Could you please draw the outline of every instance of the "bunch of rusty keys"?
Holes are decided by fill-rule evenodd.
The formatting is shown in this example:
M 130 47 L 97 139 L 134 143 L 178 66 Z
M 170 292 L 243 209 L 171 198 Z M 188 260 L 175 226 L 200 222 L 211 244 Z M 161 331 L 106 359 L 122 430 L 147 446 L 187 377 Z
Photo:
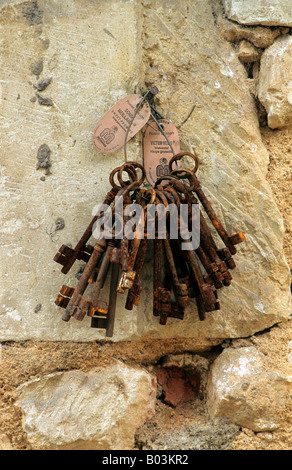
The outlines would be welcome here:
M 160 178 L 156 183 L 157 188 L 173 196 L 173 200 L 177 203 L 183 202 L 191 205 L 200 203 L 224 244 L 225 248 L 218 248 L 201 210 L 200 211 L 200 244 L 195 250 L 181 250 L 182 239 L 174 240 L 175 248 L 174 252 L 178 252 L 182 255 L 175 258 L 181 274 L 181 280 L 188 286 L 188 294 L 190 298 L 196 298 L 199 316 L 200 320 L 204 320 L 206 312 L 220 309 L 218 298 L 217 289 L 230 285 L 232 277 L 229 271 L 237 267 L 232 257 L 237 251 L 235 246 L 245 240 L 245 235 L 241 232 L 231 236 L 226 231 L 205 194 L 196 175 L 198 167 L 198 160 L 196 156 L 188 152 L 181 152 L 170 159 L 169 166 L 171 171 L 170 176 Z M 195 162 L 195 167 L 191 170 L 187 168 L 180 168 L 172 169 L 173 165 L 185 156 L 191 157 Z M 165 243 L 168 262 L 172 261 L 171 270 L 175 270 L 166 237 Z M 183 180 L 188 180 L 188 184 L 182 184 Z M 189 229 L 193 221 L 189 220 Z M 190 209 L 189 216 L 193 215 Z
M 75 289 L 63 285 L 55 301 L 56 305 L 65 309 L 62 319 L 68 322 L 72 316 L 81 322 L 87 314 L 92 318 L 91 326 L 97 328 L 105 328 L 107 337 L 113 336 L 117 291 L 123 284 L 120 279 L 120 268 L 126 269 L 128 254 L 124 249 L 124 256 L 119 255 L 123 250 L 123 241 L 113 235 L 110 239 L 101 237 L 90 249 L 86 244 L 91 236 L 96 221 L 105 213 L 101 210 L 94 217 L 78 243 L 75 249 L 61 247 L 54 260 L 63 266 L 62 272 L 67 272 L 72 266 L 76 259 L 88 260 Z M 102 209 L 116 198 L 123 197 L 124 204 L 132 203 L 129 197 L 130 191 L 136 191 L 145 179 L 144 167 L 136 162 L 128 162 L 112 171 L 110 176 L 111 190 L 106 197 Z M 111 270 L 111 278 L 109 299 L 108 303 L 100 299 L 100 295 L 110 268 Z M 84 297 L 85 291 L 89 285 L 93 285 L 91 300 Z M 142 178 L 138 180 L 136 168 L 142 169 Z M 115 229 L 115 205 L 113 211 L 113 233 Z M 130 180 L 123 181 L 123 172 L 129 175 Z M 116 173 L 121 186 L 115 184 L 114 177 Z
M 62 319 L 67 322 L 71 317 L 82 321 L 86 314 L 91 317 L 91 326 L 95 328 L 105 328 L 107 337 L 113 334 L 117 294 L 127 292 L 126 309 L 130 310 L 139 305 L 142 288 L 140 280 L 148 243 L 146 228 L 150 225 L 154 226 L 153 255 L 153 315 L 159 318 L 160 324 L 166 324 L 168 317 L 183 319 L 185 309 L 189 304 L 191 297 L 196 299 L 200 321 L 204 320 L 206 312 L 220 309 L 218 298 L 217 289 L 230 285 L 232 278 L 229 270 L 236 268 L 232 257 L 236 252 L 235 245 L 245 240 L 242 232 L 229 236 L 204 193 L 196 175 L 198 167 L 198 161 L 196 156 L 187 152 L 183 152 L 173 156 L 169 163 L 171 174 L 158 179 L 154 188 L 146 189 L 141 187 L 145 177 L 145 171 L 142 165 L 134 162 L 126 163 L 112 171 L 110 178 L 111 188 L 103 203 L 109 205 L 115 201 L 113 208 L 112 239 L 100 238 L 93 246 L 87 245 L 96 221 L 105 213 L 101 211 L 96 214 L 74 249 L 64 245 L 60 249 L 54 259 L 63 266 L 62 272 L 67 273 L 77 259 L 86 261 L 86 266 L 75 289 L 63 285 L 55 303 L 65 309 Z M 182 204 L 188 204 L 188 228 L 192 227 L 193 219 L 192 205 L 200 203 L 224 244 L 226 248 L 218 248 L 201 210 L 199 211 L 200 227 L 200 240 L 196 249 L 182 249 L 182 242 L 187 240 L 182 233 L 175 239 L 169 237 L 169 226 L 167 226 L 163 238 L 159 236 L 157 231 L 160 219 L 171 215 L 167 210 L 169 204 L 174 204 L 179 210 Z M 114 207 L 119 197 L 123 198 L 122 203 L 124 209 L 135 200 L 143 209 L 135 228 L 134 236 L 129 239 L 122 231 L 123 237 L 117 237 L 117 226 L 123 230 L 129 218 L 126 211 L 120 221 Z M 195 167 L 191 169 L 181 167 L 173 170 L 172 166 L 185 156 L 190 156 L 195 162 Z M 111 275 L 109 302 L 99 299 L 110 269 Z M 94 286 L 90 300 L 84 297 L 85 291 L 89 285 Z M 147 208 L 154 204 L 156 209 L 153 215 L 149 215 Z M 137 169 L 142 170 L 142 177 L 138 180 Z M 116 175 L 120 185 L 113 180 Z M 129 179 L 123 180 L 124 172 Z

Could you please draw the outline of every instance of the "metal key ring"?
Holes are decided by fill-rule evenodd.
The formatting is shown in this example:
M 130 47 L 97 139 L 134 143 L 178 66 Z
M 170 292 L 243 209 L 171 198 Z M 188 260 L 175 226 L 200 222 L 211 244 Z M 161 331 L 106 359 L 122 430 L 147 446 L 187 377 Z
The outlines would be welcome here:
M 109 181 L 113 189 L 117 192 L 121 190 L 125 185 L 125 184 L 121 186 L 117 185 L 114 180 L 114 176 L 119 172 L 121 167 L 118 167 L 111 171 L 109 178 Z
M 173 163 L 178 161 L 182 159 L 185 156 L 190 156 L 195 162 L 195 166 L 191 171 L 194 173 L 196 173 L 199 165 L 199 162 L 197 156 L 189 152 L 180 152 L 172 157 L 169 162 L 169 167 L 171 172 L 173 171 L 172 166 Z
M 196 177 L 192 170 L 185 168 L 181 168 L 183 169 L 176 169 L 171 172 L 172 176 L 173 175 L 180 180 L 185 180 L 186 178 L 189 182 L 189 185 L 185 185 L 186 189 L 189 191 L 194 191 L 198 186 L 198 182 Z
M 145 169 L 143 165 L 137 162 L 128 162 L 135 168 L 139 168 L 141 170 L 142 174 L 141 178 L 138 181 L 140 185 L 143 183 L 146 177 L 146 174 Z
M 188 188 L 186 188 L 184 184 L 176 177 L 172 175 L 168 176 L 165 176 L 160 178 L 157 182 L 159 185 L 159 180 L 164 179 L 168 180 L 169 182 L 169 186 L 175 189 L 175 191 L 180 193 L 184 194 L 186 199 L 189 201 L 190 198 Z
M 188 191 L 184 184 L 178 179 L 176 178 L 170 182 L 170 185 L 174 187 L 175 188 L 177 192 L 187 195 Z
M 128 180 L 125 182 L 122 177 L 123 170 L 124 171 L 133 179 L 131 180 L 138 181 L 140 186 L 142 184 L 146 176 L 146 173 L 144 167 L 140 164 L 136 162 L 125 162 L 120 168 L 118 172 L 118 179 L 121 185 L 129 184 Z M 137 175 L 136 168 L 138 168 L 142 171 L 142 175 L 139 181 Z
M 135 169 L 132 165 L 125 163 L 127 164 L 123 164 L 119 169 L 117 176 L 119 182 L 121 186 L 126 186 L 130 184 L 138 179 L 137 174 Z M 130 180 L 124 180 L 123 177 L 123 172 L 127 173 L 128 177 L 129 175 Z

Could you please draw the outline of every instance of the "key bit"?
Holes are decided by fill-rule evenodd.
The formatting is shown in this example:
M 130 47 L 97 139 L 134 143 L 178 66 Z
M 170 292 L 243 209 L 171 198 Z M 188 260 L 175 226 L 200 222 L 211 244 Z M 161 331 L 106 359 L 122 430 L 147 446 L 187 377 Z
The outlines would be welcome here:
M 95 271 L 96 266 L 105 250 L 107 244 L 107 240 L 103 239 L 103 240 L 97 242 L 95 246 L 92 254 L 87 264 L 86 265 L 78 283 L 62 317 L 62 321 L 69 321 L 71 316 L 72 316 L 74 311 L 75 305 L 79 295 L 83 295 L 88 285 L 88 279 L 92 276 L 94 269 Z
M 55 304 L 60 307 L 62 308 L 66 308 L 73 294 L 75 289 L 67 286 L 65 285 L 64 284 L 61 288 L 59 293 L 55 301 Z
M 177 304 L 183 308 L 189 304 L 188 289 L 187 285 L 179 282 L 179 280 L 173 255 L 168 234 L 166 234 L 164 241 L 164 245 L 166 257 L 165 258 L 166 260 L 167 270 L 169 274 L 172 281 L 174 293 L 176 300 Z
M 73 307 L 71 310 L 71 316 L 75 318 L 76 320 L 81 321 L 84 319 L 85 315 L 87 315 L 90 307 L 91 306 L 91 302 L 83 297 L 83 296 L 79 294 L 76 299 Z
M 125 289 L 130 289 L 134 286 L 133 285 L 135 279 L 135 275 L 136 275 L 135 271 L 125 271 L 127 272 L 123 272 L 119 281 L 118 287 L 117 288 L 117 292 L 122 294 L 127 290 Z
M 110 290 L 108 310 L 107 320 L 106 327 L 106 335 L 107 337 L 111 337 L 113 336 L 114 328 L 115 314 L 116 310 L 117 294 L 117 288 L 119 280 L 120 272 L 120 265 L 116 263 L 112 263 L 111 279 Z

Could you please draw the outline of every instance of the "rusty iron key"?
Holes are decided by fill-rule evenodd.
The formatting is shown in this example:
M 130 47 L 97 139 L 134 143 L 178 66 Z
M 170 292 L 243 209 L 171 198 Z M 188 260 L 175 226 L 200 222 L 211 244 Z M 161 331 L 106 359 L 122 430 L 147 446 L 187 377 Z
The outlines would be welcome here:
M 119 281 L 120 273 L 120 264 L 112 262 L 111 265 L 111 279 L 109 299 L 107 318 L 106 327 L 106 337 L 113 337 L 116 308 L 117 296 L 117 289 Z
M 94 216 L 81 238 L 77 244 L 74 249 L 66 245 L 62 245 L 57 253 L 54 258 L 54 261 L 62 265 L 63 267 L 61 270 L 62 273 L 67 274 L 73 265 L 76 260 L 82 260 L 88 263 L 92 249 L 91 245 L 87 245 L 88 240 L 91 238 L 94 225 L 98 219 L 102 214 L 101 210 L 99 213 Z M 119 190 L 112 188 L 108 193 L 103 203 L 105 205 L 110 205 Z
M 75 289 L 65 285 L 63 285 L 60 290 L 55 302 L 56 305 L 62 308 L 66 308 L 73 294 Z
M 205 281 L 204 276 L 202 272 L 194 251 L 190 250 L 184 250 L 185 252 L 189 267 L 193 277 L 196 281 L 199 290 L 203 300 L 207 307 L 212 309 L 216 302 L 216 298 L 213 290 L 211 284 Z
M 194 250 L 185 250 L 187 259 L 189 264 L 192 275 L 195 280 L 203 300 L 209 310 L 210 309 L 215 308 L 216 298 L 213 290 L 210 284 L 205 280 L 195 253 Z M 180 186 L 173 176 L 166 176 L 168 177 L 163 177 L 157 180 L 157 185 L 159 185 L 162 180 L 165 180 L 172 184 L 172 186 L 165 186 L 165 192 L 169 192 L 173 197 L 179 209 L 181 203 L 181 199 L 176 189 L 180 191 L 185 191 L 185 190 L 180 183 Z M 185 241 L 187 243 L 191 243 L 191 239 L 188 239 L 187 227 L 183 227 L 179 223 L 181 232 L 180 237 L 181 241 Z
M 227 286 L 231 284 L 232 277 L 228 270 L 229 269 L 235 269 L 235 264 L 231 254 L 228 249 L 218 250 L 218 249 L 207 224 L 201 211 L 200 212 L 200 245 L 196 251 L 199 258 L 206 270 L 208 274 L 207 278 L 209 282 L 214 283 L 216 288 L 220 288 L 224 285 Z M 198 204 L 198 201 L 192 192 L 196 184 L 193 171 L 184 168 L 179 170 L 173 170 L 172 174 L 182 179 L 187 179 L 191 182 L 186 187 L 190 195 L 190 202 L 193 204 Z
M 88 315 L 92 317 L 97 316 L 103 315 L 107 315 L 108 311 L 108 304 L 100 299 L 101 290 L 104 286 L 105 281 L 110 267 L 112 252 L 114 248 L 114 244 L 111 239 L 108 242 L 106 251 L 103 258 L 93 290 L 91 298 L 91 307 L 88 313 Z
M 95 224 L 100 217 L 104 214 L 103 207 L 110 206 L 121 189 L 128 184 L 137 180 L 137 175 L 135 169 L 137 167 L 141 168 L 141 165 L 134 162 L 127 162 L 127 163 L 113 170 L 110 175 L 109 180 L 112 187 L 106 196 L 100 209 L 91 221 L 74 249 L 66 245 L 62 245 L 55 256 L 53 260 L 63 266 L 61 272 L 67 274 L 76 260 L 82 260 L 86 262 L 88 261 L 92 252 L 93 248 L 91 245 L 87 245 L 87 243 L 91 237 Z M 130 181 L 123 181 L 121 174 L 125 171 L 130 177 Z M 115 184 L 114 178 L 117 173 L 118 175 L 118 179 L 121 185 Z M 145 177 L 145 171 L 142 175 L 140 182 L 142 182 Z
M 103 239 L 96 242 L 93 252 L 81 276 L 76 288 L 75 288 L 70 300 L 62 317 L 62 321 L 69 321 L 71 317 L 74 314 L 76 307 L 79 296 L 82 296 L 88 285 L 88 280 L 91 276 L 100 258 L 103 254 L 106 248 L 107 242 L 105 239 Z
M 163 286 L 164 257 L 164 240 L 159 238 L 156 236 L 153 242 L 153 316 L 159 316 L 159 322 L 161 325 L 165 325 L 169 317 L 180 319 L 183 319 L 184 315 L 184 308 L 176 302 L 171 302 L 171 294 L 170 285 L 166 286 Z M 156 222 L 159 216 L 156 213 Z
M 140 296 L 142 291 L 142 287 L 140 284 L 140 279 L 143 265 L 147 249 L 147 244 L 148 240 L 146 238 L 141 241 L 134 265 L 135 277 L 133 284 L 129 289 L 126 301 L 125 308 L 128 310 L 132 310 L 134 306 L 138 306 L 140 302 Z
M 197 177 L 195 174 L 198 168 L 198 160 L 196 156 L 190 153 L 186 152 L 182 152 L 176 155 L 170 160 L 169 165 L 172 174 L 178 174 L 181 170 L 174 169 L 173 171 L 172 166 L 174 162 L 177 163 L 184 155 L 191 156 L 196 163 L 194 170 L 192 171 L 193 175 L 193 180 L 194 184 L 192 189 L 196 194 L 207 214 L 218 234 L 226 246 L 229 250 L 231 254 L 236 254 L 237 252 L 235 245 L 245 241 L 245 237 L 243 233 L 239 232 L 234 235 L 230 236 L 225 229 L 222 224 L 205 194 Z
M 217 289 L 223 287 L 223 281 L 225 277 L 220 271 L 217 263 L 211 262 L 208 256 L 203 247 L 199 244 L 194 250 L 198 257 L 202 265 L 208 274 L 207 278 L 208 282 L 214 284 Z M 193 204 L 198 204 L 196 198 L 194 198 L 192 194 L 188 194 L 188 191 L 186 187 L 182 187 L 181 183 L 176 182 L 172 190 L 172 195 L 174 195 L 175 188 L 180 190 L 180 193 L 177 192 L 176 201 L 179 197 L 181 204 L 187 202 L 189 206 L 188 211 L 189 220 L 188 221 L 188 229 L 192 230 L 193 221 L 192 218 L 193 214 L 192 207 Z M 205 235 L 206 225 L 202 219 L 202 214 L 200 210 L 200 222 L 202 221 L 200 228 L 200 244 L 202 236 L 205 240 Z M 181 224 L 179 221 L 179 228 L 182 229 Z M 182 192 L 184 197 L 182 199 L 181 195 Z M 225 276 L 229 278 L 229 273 Z
M 136 259 L 138 255 L 141 242 L 144 237 L 145 230 L 146 216 L 146 204 L 143 209 L 135 230 L 135 234 L 129 245 L 127 264 L 122 273 L 119 281 L 118 288 L 118 293 L 124 293 L 127 289 L 131 289 L 133 286 L 136 274 L 135 270 L 134 270 Z M 150 194 L 150 201 L 154 200 L 155 195 L 152 189 L 146 191 L 145 196 L 146 197 Z
M 148 244 L 147 233 L 147 214 L 145 206 L 146 202 L 145 194 L 147 193 L 147 189 L 141 189 L 138 193 L 136 197 L 136 202 L 142 206 L 144 210 L 144 238 L 142 235 L 143 226 L 141 225 L 139 229 L 140 231 L 141 240 L 138 251 L 136 257 L 134 266 L 135 276 L 132 287 L 128 288 L 128 292 L 125 307 L 128 310 L 132 310 L 134 306 L 138 306 L 140 302 L 140 296 L 142 291 L 142 287 L 140 284 L 140 279 L 145 258 Z
M 165 257 L 168 268 L 168 271 L 171 277 L 174 294 L 176 299 L 176 303 L 183 308 L 184 308 L 189 304 L 188 289 L 187 285 L 180 282 L 178 276 L 174 259 L 171 247 L 168 233 L 167 232 L 164 242 L 164 247 L 166 256 Z
M 111 257 L 110 265 L 109 265 L 111 272 L 109 298 L 107 306 L 107 312 L 106 316 L 103 316 L 98 312 L 94 314 L 91 319 L 91 327 L 95 328 L 106 329 L 106 337 L 112 337 L 114 332 L 115 315 L 116 311 L 117 293 L 117 289 L 120 273 L 120 263 L 113 261 L 113 257 Z
M 173 290 L 176 301 L 175 303 L 172 303 L 173 307 L 172 310 L 174 310 L 174 304 L 183 309 L 189 304 L 188 291 L 187 285 L 180 282 L 179 279 L 176 268 L 176 265 L 173 254 L 168 231 L 165 226 L 165 231 L 163 241 L 163 246 L 165 254 L 165 264 L 166 270 L 169 276 L 169 281 L 171 278 L 171 286 Z M 167 210 L 168 206 L 168 198 L 164 193 L 161 186 L 160 190 L 156 188 L 157 201 L 159 209 L 157 209 L 157 221 L 159 224 L 159 220 L 161 217 L 166 224 L 169 220 L 170 214 Z

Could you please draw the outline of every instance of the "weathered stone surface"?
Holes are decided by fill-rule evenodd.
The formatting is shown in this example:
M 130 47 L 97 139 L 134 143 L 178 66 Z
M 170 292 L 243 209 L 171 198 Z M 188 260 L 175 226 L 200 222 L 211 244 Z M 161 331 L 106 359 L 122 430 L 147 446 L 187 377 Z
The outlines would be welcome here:
M 274 42 L 275 38 L 283 34 L 287 34 L 289 31 L 289 27 L 269 28 L 265 26 L 255 26 L 251 27 L 242 25 L 231 21 L 226 18 L 224 10 L 221 5 L 221 3 L 216 3 L 213 10 L 216 17 L 216 24 L 220 32 L 225 39 L 229 41 L 234 43 L 238 42 L 242 40 L 247 40 L 257 47 L 261 48 L 265 48 L 269 46 Z
M 93 2 L 89 0 L 58 2 L 51 0 L 40 0 L 36 3 L 28 1 L 1 2 L 0 17 L 1 70 L 0 75 L 1 99 L 1 116 L 0 209 L 2 221 L 0 231 L 1 244 L 0 266 L 2 280 L 0 292 L 1 339 L 90 340 L 105 336 L 103 331 L 91 329 L 89 318 L 83 324 L 72 322 L 69 326 L 61 321 L 62 311 L 53 304 L 62 284 L 76 286 L 75 274 L 82 263 L 77 262 L 67 277 L 60 273 L 60 266 L 52 260 L 62 243 L 75 245 L 92 218 L 92 211 L 110 189 L 108 179 L 110 171 L 123 162 L 123 154 L 103 155 L 94 150 L 91 139 L 93 130 L 98 120 L 117 100 L 134 91 L 139 79 L 141 52 L 139 40 L 141 15 L 139 5 L 135 0 L 125 1 Z M 123 318 L 119 337 L 130 338 L 136 333 L 136 311 Z M 37 85 L 48 78 L 52 81 L 42 94 L 53 106 L 40 106 L 35 94 Z M 138 142 L 129 144 L 129 160 L 140 159 Z M 56 230 L 56 222 L 61 216 L 66 226 L 61 230 Z M 35 308 L 40 302 L 43 308 L 35 314 Z M 124 314 L 121 301 L 117 307 Z M 32 71 L 30 66 L 38 64 Z M 40 149 L 47 151 L 40 155 Z
M 211 417 L 223 417 L 238 425 L 248 428 L 254 431 L 268 431 L 276 429 L 279 425 L 279 415 L 285 408 L 291 389 L 292 382 L 291 377 L 283 377 L 278 373 L 266 372 L 263 365 L 265 357 L 257 351 L 256 347 L 243 347 L 237 349 L 229 348 L 224 350 L 220 356 L 212 363 L 207 389 L 208 400 L 207 405 Z
M 259 60 L 260 58 L 260 54 L 258 50 L 252 44 L 245 40 L 242 40 L 239 45 L 238 56 L 241 61 L 241 62 L 246 63 L 255 62 Z
M 258 95 L 261 102 L 267 111 L 268 123 L 269 127 L 273 129 L 292 126 L 292 36 L 286 35 L 277 38 L 273 44 L 268 48 L 264 52 L 261 59 L 259 78 L 259 88 Z
M 288 317 L 290 308 L 289 271 L 282 253 L 282 220 L 264 176 L 268 162 L 268 155 L 262 143 L 255 106 L 246 82 L 246 73 L 231 45 L 222 38 L 214 22 L 211 1 L 197 1 L 195 9 L 189 2 L 166 1 L 144 2 L 113 0 L 106 2 L 94 2 L 87 0 L 60 2 L 40 0 L 37 4 L 26 2 L 3 6 L 0 12 L 1 42 L 1 142 L 0 190 L 2 223 L 0 228 L 1 244 L 0 340 L 59 340 L 88 341 L 105 338 L 104 330 L 91 329 L 88 316 L 82 323 L 72 319 L 68 324 L 61 320 L 62 311 L 53 304 L 62 284 L 75 287 L 81 262 L 76 264 L 67 277 L 63 275 L 53 258 L 60 246 L 67 243 L 76 244 L 91 219 L 92 208 L 102 201 L 109 188 L 108 177 L 110 171 L 124 161 L 123 151 L 104 156 L 93 149 L 91 137 L 96 122 L 116 101 L 140 86 L 156 85 L 159 89 L 157 103 L 163 115 L 179 126 L 194 108 L 192 115 L 179 130 L 182 148 L 196 152 L 201 160 L 198 175 L 211 202 L 230 233 L 242 230 L 248 239 L 239 247 L 231 286 L 218 292 L 222 310 L 207 315 L 206 321 L 200 323 L 194 301 L 187 310 L 184 320 L 169 319 L 165 327 L 152 314 L 152 259 L 149 251 L 141 279 L 143 289 L 140 306 L 130 311 L 124 310 L 125 296 L 118 296 L 114 341 L 153 337 L 223 338 L 248 336 Z M 41 106 L 36 98 L 34 85 L 47 78 L 53 78 L 41 95 L 53 101 L 53 106 Z M 128 159 L 142 161 L 139 135 L 129 144 Z M 37 168 L 39 148 L 45 144 L 50 151 L 46 168 Z M 31 72 L 31 65 L 40 61 L 44 64 L 39 76 Z M 56 230 L 56 222 L 61 217 L 65 224 L 62 230 Z M 106 285 L 103 299 L 107 300 L 108 290 Z M 43 308 L 35 310 L 40 302 Z M 147 47 L 142 51 L 144 39 Z
M 164 367 L 176 367 L 196 370 L 199 374 L 205 378 L 209 367 L 209 360 L 199 355 L 195 355 L 187 353 L 183 354 L 177 354 L 169 355 L 163 358 L 162 365 Z
M 2 450 L 6 451 L 11 450 L 13 450 L 13 448 L 9 439 L 6 434 L 0 434 L 0 451 Z
M 155 378 L 145 370 L 128 367 L 122 363 L 118 363 L 103 370 L 93 370 L 88 373 L 77 371 L 55 373 L 26 383 L 19 387 L 19 395 L 18 404 L 23 412 L 23 427 L 33 448 L 80 450 L 93 449 L 120 450 L 131 449 L 134 444 L 134 436 L 136 429 L 155 413 L 156 383 Z
M 280 315 L 284 319 L 291 312 L 289 285 L 290 274 L 282 252 L 283 227 L 280 215 L 274 203 L 271 191 L 265 179 L 268 161 L 267 152 L 262 143 L 254 100 L 249 91 L 244 66 L 239 61 L 233 46 L 224 40 L 213 22 L 210 1 L 197 1 L 194 9 L 183 2 L 161 1 L 148 2 L 145 14 L 145 41 L 152 37 L 157 38 L 157 46 L 144 52 L 146 85 L 156 85 L 160 91 L 157 97 L 159 111 L 177 125 L 182 124 L 193 108 L 191 116 L 179 129 L 182 149 L 197 152 L 200 163 L 197 175 L 220 218 L 225 221 L 228 230 L 233 233 L 240 229 L 247 235 L 246 242 L 238 246 L 238 252 L 235 256 L 237 267 L 232 273 L 233 280 L 231 286 L 218 292 L 222 310 L 209 314 L 204 322 L 200 322 L 194 312 L 194 303 L 187 311 L 183 322 L 170 319 L 169 323 L 179 336 L 191 335 L 204 337 L 249 336 L 252 330 L 260 328 Z M 169 331 L 167 324 L 160 333 Z M 149 319 L 154 327 L 155 319 Z
M 138 430 L 136 434 L 136 439 L 142 450 L 184 450 L 232 450 L 232 444 L 236 436 L 239 432 L 238 426 L 223 419 L 216 419 L 205 424 L 197 423 L 191 423 L 185 424 L 179 427 L 176 426 L 173 430 L 163 433 L 158 429 L 155 433 L 155 429 L 150 433 L 147 425 Z
M 253 25 L 258 24 L 275 26 L 279 25 L 288 26 L 292 26 L 292 6 L 290 0 L 256 0 L 258 1 L 250 0 L 223 0 L 223 4 L 228 18 L 242 24 Z
M 292 363 L 292 341 L 290 341 L 288 345 L 288 351 L 289 349 L 288 356 L 288 361 L 291 365 Z
M 217 24 L 222 35 L 225 39 L 231 42 L 238 42 L 244 39 L 249 41 L 255 46 L 260 48 L 264 48 L 268 47 L 273 43 L 276 38 L 282 34 L 280 29 L 271 29 L 266 27 L 260 26 L 251 28 L 247 26 L 246 27 L 235 23 L 232 23 L 226 20 L 218 20 Z M 289 31 L 289 27 L 287 32 L 285 30 L 285 34 Z

